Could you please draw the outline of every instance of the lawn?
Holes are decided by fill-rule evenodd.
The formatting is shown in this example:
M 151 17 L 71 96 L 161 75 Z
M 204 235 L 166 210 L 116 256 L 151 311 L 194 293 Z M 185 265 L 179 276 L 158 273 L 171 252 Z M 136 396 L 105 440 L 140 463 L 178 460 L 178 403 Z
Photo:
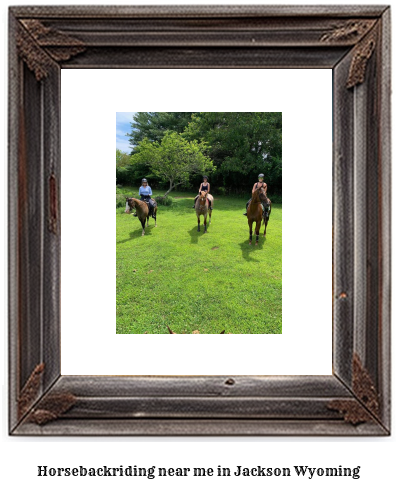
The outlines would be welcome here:
M 176 192 L 171 194 L 173 201 L 172 206 L 159 206 L 156 229 L 152 217 L 145 236 L 141 236 L 141 225 L 138 219 L 124 212 L 124 208 L 116 208 L 116 333 L 166 334 L 168 325 L 175 333 L 191 333 L 198 330 L 202 334 L 216 334 L 225 329 L 227 333 L 242 334 L 282 333 L 282 204 L 274 204 L 267 229 L 267 237 L 263 238 L 262 227 L 258 246 L 248 244 L 248 223 L 244 215 L 246 198 L 215 196 L 213 216 L 207 234 L 203 233 L 203 218 L 201 218 L 201 232 L 197 232 L 197 219 L 193 208 L 193 193 Z M 137 191 L 125 188 L 117 191 L 132 196 L 137 196 Z M 160 191 L 153 191 L 154 196 L 164 193 Z

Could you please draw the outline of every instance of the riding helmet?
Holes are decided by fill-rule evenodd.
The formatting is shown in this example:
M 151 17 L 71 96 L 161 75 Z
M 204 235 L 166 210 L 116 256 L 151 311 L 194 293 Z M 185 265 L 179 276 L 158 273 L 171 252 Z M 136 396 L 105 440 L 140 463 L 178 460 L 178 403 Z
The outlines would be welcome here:
M 259 174 L 258 178 L 264 178 L 264 174 Z
M 142 184 L 144 182 L 148 182 L 146 178 L 143 178 L 142 180 Z
M 203 178 L 204 179 L 208 179 L 208 176 L 204 175 Z

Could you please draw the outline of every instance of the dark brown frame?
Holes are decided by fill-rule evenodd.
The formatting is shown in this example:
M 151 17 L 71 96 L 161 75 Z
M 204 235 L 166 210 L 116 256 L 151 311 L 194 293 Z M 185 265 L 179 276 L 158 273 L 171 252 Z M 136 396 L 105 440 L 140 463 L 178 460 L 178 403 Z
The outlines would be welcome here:
M 386 6 L 356 6 L 289 6 L 203 6 L 11 7 L 9 11 L 9 360 L 9 432 L 14 435 L 388 435 L 390 430 L 390 8 Z M 333 150 L 334 190 L 333 253 L 333 364 L 331 376 L 277 376 L 138 377 L 61 376 L 60 371 L 60 178 L 60 70 L 89 68 L 189 67 L 194 68 L 332 68 L 334 81 L 334 146 Z

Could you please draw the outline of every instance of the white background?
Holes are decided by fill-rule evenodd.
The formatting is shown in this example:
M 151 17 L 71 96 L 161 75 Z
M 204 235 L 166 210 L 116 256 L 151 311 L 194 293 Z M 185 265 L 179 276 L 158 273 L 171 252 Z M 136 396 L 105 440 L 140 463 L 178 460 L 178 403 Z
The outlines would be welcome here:
M 393 396 L 393 435 L 389 438 L 250 438 L 104 438 L 10 438 L 7 434 L 7 378 L 6 331 L 1 339 L 4 354 L 2 384 L 1 475 L 1 483 L 5 489 L 16 488 L 48 490 L 87 489 L 88 485 L 84 479 L 40 479 L 35 477 L 37 465 L 43 465 L 64 467 L 78 465 L 93 466 L 108 465 L 175 466 L 187 467 L 202 466 L 207 467 L 221 465 L 226 467 L 245 466 L 291 466 L 295 465 L 326 466 L 350 466 L 361 465 L 361 479 L 294 479 L 284 480 L 265 478 L 228 479 L 222 481 L 218 478 L 200 479 L 176 478 L 148 480 L 120 480 L 95 479 L 93 486 L 98 490 L 107 490 L 113 486 L 121 490 L 142 489 L 171 489 L 175 490 L 218 489 L 223 485 L 232 489 L 240 489 L 245 485 L 253 490 L 297 489 L 350 490 L 354 489 L 371 490 L 382 488 L 392 490 L 397 486 L 397 456 L 399 452 L 397 433 L 397 393 L 398 389 L 397 362 L 393 356 L 394 391 Z M 393 353 L 398 353 L 396 325 L 398 324 L 397 285 L 398 268 L 395 254 L 393 266 L 394 280 L 392 295 L 393 301 Z M 398 199 L 393 192 L 393 251 L 397 250 L 398 233 Z M 3 69 L 6 70 L 6 4 L 2 6 Z M 6 90 L 4 86 L 2 99 L 4 128 L 1 135 L 6 142 Z M 393 28 L 394 53 L 398 51 L 395 30 L 399 20 L 394 7 L 393 12 Z M 397 100 L 394 93 L 394 113 L 393 121 L 395 134 L 397 116 Z M 397 174 L 393 165 L 393 190 L 399 185 Z M 394 67 L 393 78 L 395 88 L 398 67 Z M 217 0 L 218 4 L 240 2 Z M 26 4 L 26 1 L 14 1 L 13 4 Z M 394 145 L 393 152 L 393 163 L 397 153 Z M 314 4 L 327 3 L 322 1 L 309 2 Z M 386 3 L 375 0 L 367 3 Z M 6 143 L 3 154 L 6 159 Z M 1 296 L 6 306 L 6 298 Z
M 61 79 L 62 177 L 61 300 L 62 374 L 212 375 L 225 374 L 260 375 L 331 375 L 332 358 L 331 313 L 332 117 L 332 70 L 63 70 Z M 115 170 L 115 111 L 143 111 L 270 111 L 283 113 L 283 335 L 184 336 L 115 335 Z M 247 223 L 241 214 L 237 217 L 237 227 L 241 227 L 243 239 L 248 237 Z M 309 208 L 300 205 L 299 197 L 308 194 L 317 205 Z M 138 220 L 131 218 L 131 229 L 140 227 Z M 268 306 L 259 303 L 259 314 Z M 162 227 L 162 212 L 158 218 L 158 227 Z M 312 226 L 308 226 L 306 215 L 311 216 Z M 217 226 L 208 233 L 218 235 Z M 216 206 L 213 221 L 218 219 Z M 135 255 L 133 242 L 130 254 Z

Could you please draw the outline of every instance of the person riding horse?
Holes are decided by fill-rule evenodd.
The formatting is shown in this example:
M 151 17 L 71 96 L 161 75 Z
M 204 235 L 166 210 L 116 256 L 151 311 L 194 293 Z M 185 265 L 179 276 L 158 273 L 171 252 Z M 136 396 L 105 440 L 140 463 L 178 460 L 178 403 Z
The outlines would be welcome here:
M 147 205 L 149 209 L 149 215 L 153 217 L 155 220 L 154 212 L 155 202 L 151 199 L 152 193 L 151 187 L 148 184 L 147 178 L 143 178 L 142 180 L 142 184 L 139 190 L 140 197 L 142 201 L 146 202 Z M 136 212 L 133 216 L 137 216 Z
M 264 179 L 264 174 L 259 174 L 258 178 L 258 182 L 255 183 L 252 189 L 252 194 L 254 193 L 256 189 L 263 187 L 265 188 L 265 196 L 266 194 L 267 188 L 267 184 L 263 181 Z M 265 201 L 263 198 L 262 202 L 264 205 L 265 214 L 267 215 L 269 211 L 269 202 L 267 198 L 267 196 Z M 246 210 L 248 210 L 248 207 L 252 199 L 252 197 L 251 197 L 246 204 Z M 247 212 L 243 214 L 243 215 L 247 216 Z
M 193 208 L 195 208 L 195 204 L 198 198 L 201 191 L 204 191 L 210 193 L 210 185 L 208 182 L 208 178 L 207 176 L 203 176 L 203 181 L 200 186 L 198 194 L 195 198 Z M 208 209 L 213 210 L 211 201 L 208 197 L 209 207 L 210 208 Z

